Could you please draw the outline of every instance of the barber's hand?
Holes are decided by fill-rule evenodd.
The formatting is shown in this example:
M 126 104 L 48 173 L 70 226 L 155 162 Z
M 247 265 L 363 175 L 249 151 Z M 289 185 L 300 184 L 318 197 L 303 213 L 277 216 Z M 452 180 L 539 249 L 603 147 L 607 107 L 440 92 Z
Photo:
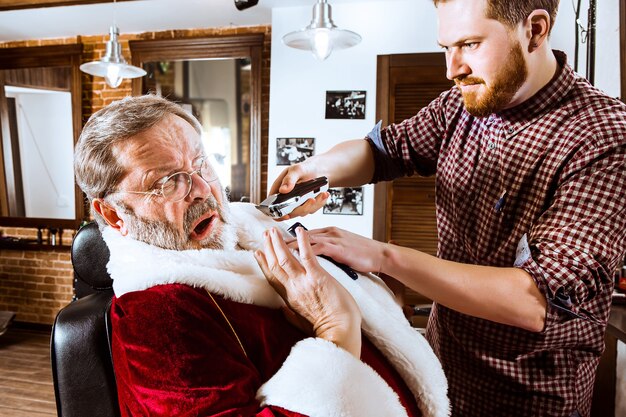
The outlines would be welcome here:
M 361 349 L 361 316 L 360 311 L 354 299 L 333 277 L 320 266 L 311 248 L 306 232 L 301 228 L 297 229 L 297 242 L 300 252 L 301 263 L 293 256 L 277 229 L 273 228 L 264 233 L 264 250 L 254 252 L 257 261 L 268 281 L 285 301 L 289 308 L 310 323 L 315 336 L 332 342 L 359 358 Z
M 291 166 L 284 170 L 273 183 L 269 193 L 272 194 L 281 193 L 285 194 L 291 191 L 297 183 L 316 178 L 325 174 L 314 171 L 314 164 L 309 163 L 311 158 L 299 163 Z M 323 206 L 330 195 L 327 191 L 319 194 L 313 199 L 308 199 L 306 202 L 295 209 L 290 214 L 274 220 L 281 221 L 301 216 L 305 216 L 318 210 Z
M 315 255 L 325 255 L 340 263 L 347 265 L 355 270 L 363 272 L 381 272 L 386 251 L 384 250 L 387 244 L 358 235 L 336 227 L 327 227 L 329 228 L 316 229 L 308 231 L 310 244 Z M 298 242 L 290 238 L 287 242 L 290 249 L 298 249 Z

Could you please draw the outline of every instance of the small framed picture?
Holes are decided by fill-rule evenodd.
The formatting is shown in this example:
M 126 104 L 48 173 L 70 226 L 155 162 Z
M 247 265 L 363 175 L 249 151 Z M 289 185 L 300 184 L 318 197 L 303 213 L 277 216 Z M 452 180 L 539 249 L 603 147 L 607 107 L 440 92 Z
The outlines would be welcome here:
M 323 214 L 329 214 L 356 215 L 363 215 L 363 187 L 344 187 L 342 188 L 330 188 L 328 191 L 330 196 L 323 208 Z
M 326 108 L 325 119 L 365 119 L 366 103 L 366 91 L 326 91 Z
M 315 146 L 315 138 L 276 138 L 276 165 L 292 165 L 301 162 L 310 157 L 314 154 Z

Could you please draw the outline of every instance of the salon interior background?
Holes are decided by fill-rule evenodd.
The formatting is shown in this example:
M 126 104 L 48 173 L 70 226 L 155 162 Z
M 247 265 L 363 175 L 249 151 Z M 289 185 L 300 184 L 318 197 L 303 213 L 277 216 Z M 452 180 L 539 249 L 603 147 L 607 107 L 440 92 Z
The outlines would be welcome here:
M 7 11 L 0 12 L 0 47 L 31 46 L 65 43 L 84 43 L 84 63 L 102 55 L 113 15 L 122 34 L 120 38 L 126 59 L 130 61 L 128 41 L 134 39 L 193 37 L 245 33 L 265 34 L 262 105 L 263 109 L 262 136 L 264 153 L 267 157 L 262 166 L 264 178 L 274 179 L 283 167 L 276 166 L 276 137 L 315 137 L 315 153 L 323 152 L 344 139 L 363 137 L 376 122 L 376 55 L 440 51 L 436 41 L 436 13 L 429 0 L 386 0 L 382 1 L 332 0 L 334 20 L 339 26 L 361 34 L 363 41 L 354 48 L 335 52 L 325 61 L 318 61 L 309 53 L 288 48 L 282 44 L 282 35 L 306 25 L 310 21 L 312 0 L 281 1 L 275 0 L 259 0 L 259 5 L 238 14 L 230 21 L 220 21 L 219 16 L 211 15 L 209 3 L 190 0 L 151 0 L 147 1 L 123 1 L 116 4 L 102 4 Z M 72 275 L 68 252 L 60 250 L 37 252 L 0 250 L 0 310 L 17 310 L 19 321 L 50 325 L 58 309 L 70 301 L 72 292 Z M 597 6 L 596 86 L 616 97 L 620 96 L 620 57 L 619 0 L 601 0 Z M 333 120 L 324 118 L 326 90 L 358 90 L 367 92 L 366 114 L 364 120 Z M 347 216 L 315 214 L 303 220 L 309 228 L 335 224 L 367 236 L 372 235 L 373 187 L 364 187 L 363 215 Z M 83 75 L 83 119 L 110 102 L 130 94 L 130 82 L 126 81 L 116 90 L 108 88 L 102 80 Z M 564 50 L 572 62 L 575 48 L 574 1 L 562 0 L 551 42 L 554 48 Z M 28 229 L 2 228 L 4 234 L 33 236 L 36 231 Z M 584 75 L 586 59 L 585 43 L 579 47 L 579 72 Z M 581 1 L 580 23 L 586 27 L 588 0 Z M 64 235 L 66 244 L 72 234 L 68 231 Z

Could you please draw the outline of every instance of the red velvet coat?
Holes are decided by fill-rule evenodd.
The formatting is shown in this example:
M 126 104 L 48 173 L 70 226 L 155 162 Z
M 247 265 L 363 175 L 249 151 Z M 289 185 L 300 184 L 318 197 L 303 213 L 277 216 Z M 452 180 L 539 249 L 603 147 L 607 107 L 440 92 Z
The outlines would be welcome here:
M 286 322 L 280 310 L 235 302 L 216 296 L 214 298 L 234 328 L 244 348 L 243 352 L 233 332 L 205 290 L 180 284 L 158 285 L 147 290 L 129 293 L 114 301 L 111 312 L 114 335 L 113 344 L 113 355 L 122 414 L 126 416 L 255 416 L 292 416 L 300 414 L 275 407 L 263 408 L 255 397 L 259 387 L 279 370 L 293 346 L 307 336 Z M 365 337 L 361 359 L 373 368 L 394 389 L 411 417 L 420 415 L 415 399 L 402 379 L 384 357 Z M 359 384 L 358 380 L 348 380 L 348 384 Z
M 115 294 L 111 311 L 113 330 L 113 358 L 122 416 L 288 416 L 311 415 L 381 416 L 422 415 L 443 417 L 449 414 L 445 380 L 439 364 L 426 342 L 406 321 L 390 295 L 377 278 L 364 275 L 354 282 L 340 270 L 324 260 L 319 262 L 347 288 L 358 303 L 363 315 L 363 347 L 360 361 L 330 342 L 309 337 L 290 325 L 279 310 L 282 301 L 266 282 L 250 251 L 167 251 L 123 237 L 108 228 L 103 234 L 111 252 L 108 268 L 113 278 Z M 246 249 L 256 249 L 256 239 L 268 225 L 245 205 L 233 205 L 239 232 L 239 244 Z

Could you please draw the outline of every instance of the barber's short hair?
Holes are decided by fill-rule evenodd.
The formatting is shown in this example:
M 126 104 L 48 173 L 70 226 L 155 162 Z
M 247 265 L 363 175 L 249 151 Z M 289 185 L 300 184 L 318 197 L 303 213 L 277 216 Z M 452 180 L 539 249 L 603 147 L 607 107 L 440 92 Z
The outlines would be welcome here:
M 85 125 L 76 146 L 74 156 L 74 167 L 76 182 L 86 195 L 90 204 L 94 198 L 104 198 L 106 194 L 114 189 L 125 174 L 124 169 L 119 163 L 114 152 L 115 148 L 126 140 L 148 129 L 157 124 L 169 115 L 175 115 L 187 121 L 197 132 L 201 134 L 201 126 L 197 119 L 188 113 L 180 105 L 155 95 L 145 95 L 136 97 L 127 97 L 111 104 L 93 114 Z M 99 216 L 92 213 L 99 221 Z
M 554 26 L 558 10 L 560 0 L 486 0 L 486 18 L 494 19 L 512 28 L 517 25 L 529 16 L 532 11 L 540 9 L 546 10 L 550 16 L 550 32 Z M 439 3 L 443 3 L 450 0 L 432 0 L 436 8 Z

